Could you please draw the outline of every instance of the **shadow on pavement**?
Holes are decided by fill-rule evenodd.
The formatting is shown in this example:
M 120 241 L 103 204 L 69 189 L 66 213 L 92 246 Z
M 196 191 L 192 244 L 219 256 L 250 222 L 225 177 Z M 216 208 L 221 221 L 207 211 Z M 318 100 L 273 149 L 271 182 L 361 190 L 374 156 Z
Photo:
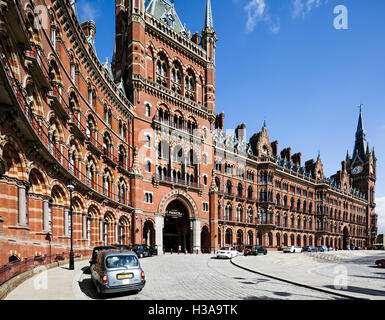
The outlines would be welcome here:
M 137 294 L 136 292 L 128 292 L 118 293 L 106 294 L 101 297 L 98 294 L 95 287 L 90 278 L 88 278 L 78 282 L 80 290 L 88 297 L 95 300 L 105 300 L 117 298 L 122 297 L 126 297 L 133 296 Z
M 90 269 L 90 267 L 88 266 L 86 266 L 84 267 L 80 270 L 84 272 L 83 273 L 88 275 L 91 274 Z
M 346 292 L 359 293 L 374 296 L 385 296 L 385 291 L 381 290 L 377 290 L 373 289 L 363 288 L 351 286 L 349 286 L 348 289 L 344 289 L 339 291 Z M 335 287 L 331 285 L 328 285 L 323 287 L 335 290 Z
M 97 293 L 95 286 L 93 284 L 91 279 L 83 279 L 83 280 L 78 282 L 80 288 L 82 292 L 90 298 L 93 299 L 100 299 L 100 298 Z

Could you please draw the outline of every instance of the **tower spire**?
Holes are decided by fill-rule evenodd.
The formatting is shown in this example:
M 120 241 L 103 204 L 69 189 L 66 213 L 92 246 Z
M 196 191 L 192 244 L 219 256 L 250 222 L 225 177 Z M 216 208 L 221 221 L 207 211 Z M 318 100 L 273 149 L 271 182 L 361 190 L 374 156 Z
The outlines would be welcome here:
M 364 125 L 363 126 L 362 109 L 363 105 L 361 104 L 359 107 L 360 111 L 358 124 L 356 134 L 356 136 L 361 136 L 359 135 L 365 134 Z
M 211 4 L 211 0 L 206 0 L 206 8 L 205 17 L 204 28 L 207 29 L 214 29 L 213 17 L 212 12 Z
M 362 114 L 362 109 L 363 105 L 361 104 L 359 107 L 360 110 L 359 115 L 358 123 L 357 127 L 355 143 L 353 156 L 352 159 L 353 162 L 355 158 L 358 155 L 360 159 L 364 162 L 366 162 L 366 156 L 367 146 L 366 135 L 364 127 L 363 119 Z

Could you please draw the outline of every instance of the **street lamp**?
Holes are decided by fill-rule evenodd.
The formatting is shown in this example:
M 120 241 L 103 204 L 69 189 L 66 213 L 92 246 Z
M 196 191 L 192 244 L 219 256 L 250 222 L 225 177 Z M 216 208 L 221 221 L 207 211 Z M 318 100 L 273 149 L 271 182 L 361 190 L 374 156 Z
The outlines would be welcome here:
M 69 263 L 69 270 L 74 270 L 74 262 L 73 243 L 73 217 L 72 198 L 72 194 L 75 188 L 75 187 L 73 183 L 70 183 L 67 187 L 70 193 L 70 210 L 69 212 L 70 216 L 71 234 L 70 250 Z

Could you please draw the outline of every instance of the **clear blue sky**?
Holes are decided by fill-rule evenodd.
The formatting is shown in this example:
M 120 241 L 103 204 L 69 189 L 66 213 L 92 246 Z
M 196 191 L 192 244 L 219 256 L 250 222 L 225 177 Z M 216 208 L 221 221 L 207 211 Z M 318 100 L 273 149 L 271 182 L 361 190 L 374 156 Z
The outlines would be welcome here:
M 374 146 L 378 160 L 376 194 L 378 204 L 377 211 L 380 216 L 380 232 L 384 232 L 385 198 L 385 0 L 211 0 L 213 9 L 214 24 L 219 40 L 217 44 L 216 103 L 216 113 L 225 112 L 225 127 L 231 129 L 243 122 L 247 123 L 248 137 L 260 130 L 265 119 L 271 141 L 279 139 L 279 150 L 291 146 L 293 153 L 301 152 L 304 161 L 315 158 L 320 150 L 327 177 L 339 170 L 348 150 L 352 155 L 358 118 L 358 105 L 362 103 L 365 127 L 370 148 Z M 111 62 L 115 29 L 114 0 L 77 0 L 80 22 L 91 19 L 96 22 L 96 50 L 99 58 L 103 63 L 107 56 Z M 175 0 L 175 6 L 181 20 L 193 33 L 202 30 L 204 20 L 205 0 Z M 345 5 L 348 10 L 348 30 L 335 30 L 333 23 L 336 16 L 333 11 L 336 5 Z

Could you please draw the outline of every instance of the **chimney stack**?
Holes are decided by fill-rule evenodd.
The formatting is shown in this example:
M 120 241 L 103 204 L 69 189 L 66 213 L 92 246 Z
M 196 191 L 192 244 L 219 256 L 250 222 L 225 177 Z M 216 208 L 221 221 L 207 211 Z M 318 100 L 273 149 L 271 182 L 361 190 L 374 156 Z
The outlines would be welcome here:
M 240 140 L 246 140 L 246 127 L 245 123 L 241 123 L 243 124 L 237 126 L 235 133 L 236 133 L 236 138 Z
M 287 161 L 290 161 L 291 159 L 291 147 L 287 148 L 281 151 L 281 156 L 282 158 L 286 158 Z
M 278 152 L 278 141 L 275 141 L 271 143 L 272 150 L 273 156 L 277 156 Z
M 292 156 L 292 161 L 299 166 L 301 166 L 301 153 L 297 153 Z
M 223 130 L 224 126 L 224 119 L 225 115 L 222 111 L 222 113 L 216 116 L 215 124 L 215 128 L 218 129 Z

